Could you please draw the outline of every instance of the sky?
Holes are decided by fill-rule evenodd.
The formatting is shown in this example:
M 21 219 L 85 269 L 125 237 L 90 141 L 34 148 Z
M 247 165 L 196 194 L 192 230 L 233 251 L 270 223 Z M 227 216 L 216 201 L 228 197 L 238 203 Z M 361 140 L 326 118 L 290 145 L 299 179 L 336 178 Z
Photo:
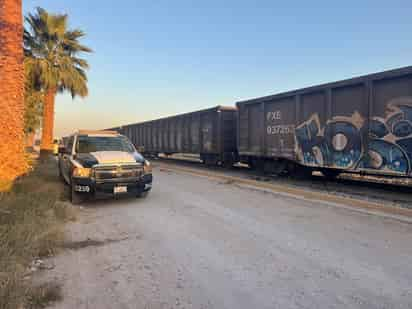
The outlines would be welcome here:
M 59 95 L 56 99 L 55 136 L 62 136 L 73 132 L 78 129 L 99 129 L 138 122 L 219 105 L 233 105 L 237 101 L 400 67 L 412 65 L 412 1 L 351 0 L 341 1 L 258 1 L 226 0 L 191 1 L 83 0 L 23 0 L 25 13 L 31 12 L 37 7 L 42 7 L 51 12 L 69 14 L 70 28 L 80 28 L 88 34 L 82 42 L 95 50 L 91 55 L 85 55 L 91 67 L 88 72 L 89 84 L 89 96 L 84 99 L 71 99 L 70 95 Z

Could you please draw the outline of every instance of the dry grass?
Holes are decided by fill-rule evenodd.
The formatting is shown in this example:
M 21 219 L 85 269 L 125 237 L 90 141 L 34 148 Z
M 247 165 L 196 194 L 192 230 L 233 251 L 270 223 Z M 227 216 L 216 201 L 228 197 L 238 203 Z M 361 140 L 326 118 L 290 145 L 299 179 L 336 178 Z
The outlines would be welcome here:
M 29 286 L 30 280 L 23 279 L 30 263 L 34 258 L 49 256 L 56 253 L 56 249 L 63 239 L 63 223 L 68 220 L 73 220 L 75 216 L 71 206 L 64 202 L 64 186 L 58 178 L 55 160 L 50 160 L 38 164 L 30 174 L 15 182 L 13 187 L 8 193 L 0 193 L 0 309 L 19 308 L 42 308 L 50 301 L 58 299 L 59 290 L 53 285 L 45 285 L 38 287 Z
M 61 286 L 56 283 L 48 283 L 31 288 L 26 294 L 26 308 L 34 309 L 47 307 L 49 304 L 58 301 L 62 300 L 62 293 Z

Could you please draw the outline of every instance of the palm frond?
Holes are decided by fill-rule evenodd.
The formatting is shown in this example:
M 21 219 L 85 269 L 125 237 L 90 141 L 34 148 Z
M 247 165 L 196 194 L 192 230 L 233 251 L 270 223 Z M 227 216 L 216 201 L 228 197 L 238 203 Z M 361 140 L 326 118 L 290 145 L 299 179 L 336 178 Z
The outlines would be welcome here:
M 60 91 L 69 91 L 72 97 L 79 96 L 83 97 L 88 95 L 86 70 L 90 67 L 85 59 L 78 57 L 79 54 L 93 52 L 90 48 L 80 43 L 80 39 L 84 37 L 85 33 L 79 29 L 68 30 L 68 14 L 49 14 L 45 9 L 38 7 L 34 14 L 29 14 L 25 17 L 24 44 L 24 48 L 26 57 L 25 64 L 26 75 L 39 82 L 44 90 L 54 88 Z

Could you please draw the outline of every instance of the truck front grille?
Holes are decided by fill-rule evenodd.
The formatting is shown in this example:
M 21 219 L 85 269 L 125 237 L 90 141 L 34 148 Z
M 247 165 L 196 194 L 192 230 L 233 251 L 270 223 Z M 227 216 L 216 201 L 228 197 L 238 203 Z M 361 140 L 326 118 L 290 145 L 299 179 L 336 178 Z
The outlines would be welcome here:
M 107 181 L 114 180 L 112 181 L 121 180 L 133 180 L 138 178 L 142 176 L 143 172 L 143 167 L 140 165 L 103 165 L 101 166 L 95 166 L 93 169 L 93 174 L 96 181 Z

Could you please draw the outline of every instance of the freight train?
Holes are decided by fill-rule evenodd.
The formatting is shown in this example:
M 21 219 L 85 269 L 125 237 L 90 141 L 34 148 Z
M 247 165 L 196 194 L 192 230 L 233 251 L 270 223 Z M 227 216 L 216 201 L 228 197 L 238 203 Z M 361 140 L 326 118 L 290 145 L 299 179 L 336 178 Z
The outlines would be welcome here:
M 333 177 L 344 171 L 349 172 L 412 177 L 412 66 L 326 84 L 310 87 L 235 103 L 236 107 L 218 107 L 151 121 L 113 128 L 129 137 L 136 146 L 148 154 L 197 153 L 205 163 L 230 166 L 238 161 L 271 173 L 310 173 L 315 170 L 321 171 L 325 176 Z
M 147 155 L 157 155 L 161 153 L 168 155 L 176 153 L 191 153 L 198 154 L 201 160 L 210 165 L 222 164 L 229 166 L 238 161 L 236 142 L 236 136 L 237 128 L 236 123 L 237 109 L 234 107 L 217 106 L 212 108 L 178 115 L 160 119 L 113 128 L 110 130 L 115 130 L 128 137 L 134 144 L 139 151 Z

